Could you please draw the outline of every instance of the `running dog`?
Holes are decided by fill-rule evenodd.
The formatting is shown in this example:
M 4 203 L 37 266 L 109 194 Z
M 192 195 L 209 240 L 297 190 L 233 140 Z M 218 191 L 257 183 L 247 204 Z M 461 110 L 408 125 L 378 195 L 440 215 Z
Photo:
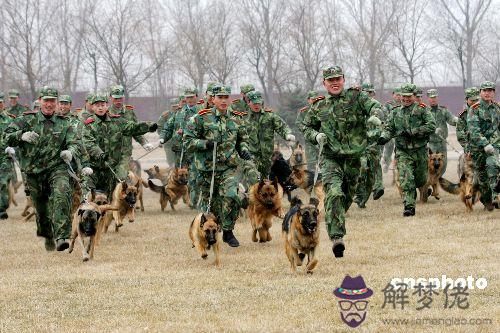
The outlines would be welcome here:
M 221 244 L 220 232 L 221 228 L 215 216 L 211 213 L 200 213 L 192 220 L 189 230 L 189 235 L 192 243 L 192 247 L 197 249 L 204 260 L 208 257 L 207 250 L 213 249 L 215 257 L 215 261 L 214 263 L 216 267 L 221 267 L 220 254 L 220 242 Z
M 444 153 L 436 153 L 429 149 L 428 166 L 428 175 L 426 184 L 420 188 L 420 201 L 423 203 L 427 202 L 429 196 L 433 196 L 438 200 L 440 200 L 439 189 L 439 179 L 443 172 L 445 157 Z
M 113 219 L 115 222 L 115 231 L 118 232 L 119 228 L 123 226 L 123 220 L 127 217 L 130 222 L 134 222 L 135 218 L 135 206 L 137 198 L 137 188 L 133 185 L 127 183 L 127 181 L 123 181 L 117 184 L 113 192 L 111 205 L 114 207 L 118 207 L 116 211 L 110 211 L 106 212 L 104 219 L 104 231 L 106 232 Z M 133 179 L 133 174 L 130 170 L 128 179 Z
M 168 203 L 170 203 L 170 207 L 175 211 L 175 206 L 181 198 L 185 204 L 189 206 L 189 192 L 188 185 L 189 173 L 187 168 L 176 168 L 171 171 L 166 185 L 160 185 L 157 181 L 150 179 L 148 181 L 149 187 L 155 192 L 160 192 L 160 202 L 161 210 L 164 211 Z

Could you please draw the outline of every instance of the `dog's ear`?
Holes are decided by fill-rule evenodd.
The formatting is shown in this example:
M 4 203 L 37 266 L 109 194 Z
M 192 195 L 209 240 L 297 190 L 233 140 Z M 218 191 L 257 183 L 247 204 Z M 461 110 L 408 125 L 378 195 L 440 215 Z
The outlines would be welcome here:
M 126 181 L 122 181 L 122 192 L 125 192 L 128 186 L 127 182 Z
M 204 214 L 202 214 L 200 220 L 200 227 L 203 227 L 204 223 L 208 220 L 207 219 Z
M 279 182 L 278 184 L 278 179 L 276 176 L 272 183 L 278 193 L 279 190 L 278 186 Z
M 309 204 L 313 205 L 317 208 L 319 204 L 319 200 L 320 199 L 316 198 L 311 197 L 309 201 Z
M 97 216 L 97 220 L 99 220 L 101 216 L 101 213 L 97 212 L 96 211 Z
M 298 143 L 297 147 L 301 149 L 303 149 L 302 145 L 299 143 Z
M 81 215 L 85 212 L 84 211 L 83 209 L 79 209 L 78 211 L 78 215 L 81 216 L 83 216 Z
M 95 198 L 96 194 L 94 189 L 91 189 L 90 192 L 90 201 L 93 202 L 95 201 Z
M 258 187 L 259 191 L 265 184 L 265 180 L 263 179 L 264 178 L 260 179 Z
M 428 152 L 428 154 L 431 155 L 433 154 L 433 152 L 429 147 Z
M 154 167 L 155 171 L 159 173 L 160 171 L 160 169 L 158 165 L 154 165 Z

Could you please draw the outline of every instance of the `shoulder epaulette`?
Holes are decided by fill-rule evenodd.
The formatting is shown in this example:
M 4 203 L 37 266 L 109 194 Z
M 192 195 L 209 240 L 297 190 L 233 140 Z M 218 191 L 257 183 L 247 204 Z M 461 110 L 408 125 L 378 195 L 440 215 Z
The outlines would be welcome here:
M 134 106 L 132 105 L 125 105 L 125 108 L 128 110 L 134 110 Z
M 310 107 L 306 106 L 302 108 L 298 111 L 300 112 L 304 112 Z
M 270 108 L 264 108 L 264 111 L 267 112 L 272 112 L 274 111 Z
M 24 112 L 23 111 L 23 115 L 36 114 L 37 112 L 38 111 L 29 110 Z
M 238 103 L 240 100 L 238 99 L 233 99 L 231 103 L 234 104 Z
M 12 117 L 10 118 L 16 119 L 16 115 L 12 114 L 7 114 L 7 116 Z
M 420 105 L 419 106 L 422 108 L 426 108 L 428 106 L 424 103 L 422 102 L 418 104 Z
M 315 98 L 312 103 L 314 104 L 315 103 L 321 100 L 325 99 L 325 96 L 319 96 Z
M 76 107 L 75 112 L 82 112 L 83 110 L 83 108 L 77 108 Z
M 348 89 L 354 90 L 361 91 L 361 86 L 357 85 L 353 86 L 352 86 Z
M 198 112 L 199 115 L 203 115 L 207 114 L 211 112 L 211 109 L 203 109 L 199 111 Z
M 471 106 L 474 110 L 475 109 L 479 108 L 480 104 L 480 102 L 477 102 L 475 103 Z
M 109 117 L 112 118 L 118 118 L 122 116 L 119 114 L 109 114 Z
M 458 116 L 460 117 L 461 116 L 468 111 L 467 110 L 465 107 L 459 114 Z
M 164 111 L 161 115 L 161 116 L 165 116 L 168 115 L 169 111 L 167 110 L 168 111 Z
M 232 113 L 237 115 L 240 116 L 245 116 L 248 114 L 245 112 L 234 110 L 232 110 Z
M 204 99 L 200 99 L 197 103 L 198 105 L 203 104 L 205 103 Z
M 87 118 L 84 122 L 85 126 L 86 125 L 90 124 L 94 122 L 94 119 L 91 117 Z

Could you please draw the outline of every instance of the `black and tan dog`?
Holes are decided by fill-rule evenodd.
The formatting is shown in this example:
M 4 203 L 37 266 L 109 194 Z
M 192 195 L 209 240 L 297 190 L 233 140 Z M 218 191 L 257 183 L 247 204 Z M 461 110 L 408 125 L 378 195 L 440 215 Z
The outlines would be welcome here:
M 76 239 L 78 238 L 82 248 L 83 261 L 87 261 L 93 258 L 95 246 L 98 242 L 103 229 L 103 218 L 106 211 L 116 210 L 116 208 L 109 205 L 101 205 L 91 202 L 84 202 L 79 206 L 74 214 L 72 224 L 72 230 L 70 240 L 69 254 L 73 251 Z
M 301 144 L 297 143 L 292 149 L 292 153 L 289 160 L 290 168 L 295 169 L 307 170 L 307 161 L 305 151 Z
M 197 249 L 204 260 L 208 257 L 207 251 L 212 247 L 215 257 L 215 261 L 214 263 L 216 267 L 221 267 L 220 254 L 220 245 L 221 241 L 220 234 L 220 226 L 215 216 L 211 213 L 199 213 L 191 223 L 189 230 L 189 235 L 192 243 L 192 247 Z
M 175 210 L 174 204 L 175 206 L 181 198 L 185 204 L 189 206 L 189 192 L 188 185 L 189 173 L 187 168 L 174 168 L 169 175 L 168 180 L 166 185 L 161 185 L 156 181 L 152 179 L 149 179 L 148 182 L 149 187 L 154 191 L 160 193 L 160 202 L 161 210 L 164 211 L 169 202 L 172 210 Z
M 420 202 L 424 203 L 428 201 L 428 197 L 431 196 L 435 197 L 438 200 L 440 200 L 439 187 L 439 179 L 443 173 L 443 170 L 446 156 L 442 153 L 436 153 L 429 149 L 428 166 L 428 175 L 426 184 L 419 189 L 420 195 Z
M 285 252 L 290 262 L 292 272 L 295 272 L 297 266 L 301 266 L 306 255 L 308 258 L 306 268 L 306 273 L 312 274 L 314 269 L 317 265 L 318 261 L 315 257 L 315 251 L 319 244 L 319 231 L 318 220 L 319 212 L 318 207 L 319 201 L 315 198 L 311 198 L 309 204 L 303 205 L 299 198 L 293 197 L 291 205 L 291 209 L 287 213 L 282 224 L 282 233 L 285 243 Z
M 113 192 L 111 205 L 114 207 L 118 207 L 116 211 L 110 211 L 106 212 L 104 219 L 104 230 L 106 233 L 109 226 L 114 219 L 115 223 L 115 230 L 117 233 L 119 229 L 123 224 L 123 220 L 127 217 L 130 222 L 134 222 L 135 218 L 135 206 L 137 198 L 137 188 L 133 185 L 127 183 L 127 181 L 123 181 L 117 184 Z M 133 179 L 133 174 L 130 170 L 128 179 Z
M 148 188 L 149 187 L 148 182 L 144 181 L 140 175 L 140 167 L 139 169 L 135 168 L 136 170 L 137 171 L 130 170 L 128 177 L 128 181 L 129 185 L 134 185 L 137 189 L 137 201 L 139 201 L 139 204 L 141 212 L 144 212 L 144 208 L 143 197 L 144 187 Z
M 153 167 L 144 170 L 146 174 L 147 174 L 149 179 L 158 179 L 162 185 L 167 185 L 170 174 L 173 169 L 174 168 L 162 168 L 157 165 L 154 165 Z M 154 188 L 152 190 L 156 192 Z
M 287 197 L 288 201 L 290 202 L 292 198 L 291 192 L 297 188 L 292 182 L 290 177 L 292 173 L 292 169 L 288 161 L 284 159 L 283 155 L 280 151 L 275 149 L 271 157 L 272 163 L 270 172 L 269 179 L 277 179 Z
M 324 200 L 325 196 L 321 174 L 318 174 L 318 178 L 315 185 L 314 182 L 314 172 L 306 169 L 292 168 L 292 172 L 290 176 L 291 182 L 298 188 L 303 189 L 310 197 L 314 190 L 315 197 L 319 199 L 320 205 L 320 209 L 321 211 L 324 204 Z
M 272 220 L 275 215 L 280 218 L 284 218 L 284 213 L 281 200 L 283 195 L 283 190 L 276 178 L 274 181 L 266 180 L 262 180 L 251 187 L 249 191 L 249 204 L 247 212 L 252 226 L 252 241 L 267 242 L 273 239 L 269 231 L 272 225 Z M 259 234 L 259 238 L 257 238 L 257 233 Z

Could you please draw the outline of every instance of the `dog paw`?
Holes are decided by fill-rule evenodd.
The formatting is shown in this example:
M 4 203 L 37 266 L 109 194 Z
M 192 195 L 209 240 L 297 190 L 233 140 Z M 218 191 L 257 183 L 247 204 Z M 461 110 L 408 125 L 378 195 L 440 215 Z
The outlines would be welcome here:
M 312 275 L 313 273 L 313 271 L 312 270 L 308 270 L 307 269 L 306 274 Z
M 208 255 L 209 254 L 202 254 L 201 258 L 202 256 L 202 259 L 207 259 Z
M 136 220 L 129 220 L 129 223 L 132 223 Z
M 440 200 L 440 197 L 438 196 L 434 197 L 437 199 L 435 200 Z
M 88 255 L 84 255 L 83 258 L 83 262 L 89 261 L 90 260 L 90 256 Z

